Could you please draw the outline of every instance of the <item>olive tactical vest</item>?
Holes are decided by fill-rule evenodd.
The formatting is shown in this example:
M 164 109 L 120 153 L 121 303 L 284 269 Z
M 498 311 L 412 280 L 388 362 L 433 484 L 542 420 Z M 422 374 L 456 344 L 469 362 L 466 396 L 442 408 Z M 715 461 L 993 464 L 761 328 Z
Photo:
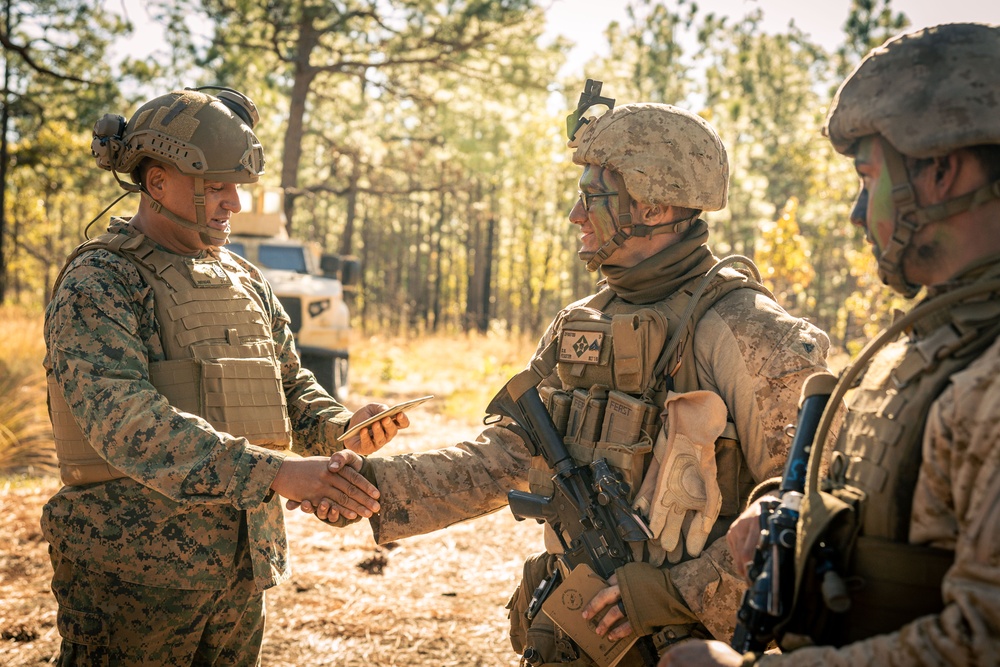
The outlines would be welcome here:
M 822 608 L 822 596 L 800 593 L 800 616 L 819 620 L 790 624 L 790 634 L 782 643 L 784 649 L 810 643 L 841 645 L 893 631 L 921 616 L 942 611 L 941 583 L 955 556 L 951 550 L 908 544 L 913 498 L 922 461 L 922 446 L 927 414 L 932 403 L 940 396 L 952 376 L 971 364 L 1000 335 L 1000 294 L 994 270 L 976 282 L 993 281 L 977 293 L 945 309 L 931 312 L 913 323 L 910 338 L 888 344 L 875 356 L 849 400 L 848 411 L 830 459 L 829 478 L 823 484 L 827 492 L 851 509 L 829 525 L 819 521 L 802 536 L 802 544 L 816 544 L 823 538 L 837 553 L 831 562 L 849 584 L 850 609 L 838 614 Z M 816 585 L 806 583 L 805 591 Z
M 149 363 L 150 382 L 176 410 L 200 415 L 219 431 L 246 438 L 253 444 L 279 450 L 290 448 L 291 430 L 271 328 L 271 320 L 255 291 L 248 287 L 251 275 L 224 250 L 202 259 L 181 256 L 158 249 L 147 237 L 131 229 L 129 233 L 108 233 L 82 244 L 68 257 L 66 268 L 79 254 L 96 249 L 105 249 L 131 261 L 153 293 L 156 318 L 165 360 Z M 62 481 L 69 486 L 106 481 L 126 476 L 103 459 L 88 442 L 74 420 L 62 392 L 50 373 L 48 379 L 49 406 Z M 53 290 L 62 282 L 65 266 Z
M 564 310 L 555 321 L 553 341 L 531 363 L 540 381 L 555 368 L 561 385 L 557 387 L 540 386 L 539 391 L 576 464 L 587 464 L 601 457 L 622 475 L 634 497 L 651 458 L 653 446 L 662 423 L 661 414 L 668 390 L 683 392 L 699 389 L 692 339 L 698 321 L 715 303 L 734 290 L 748 288 L 771 294 L 750 275 L 730 268 L 723 268 L 698 285 L 699 275 L 663 301 L 641 306 L 618 299 L 609 287 L 597 293 L 585 305 Z M 724 501 L 720 516 L 736 516 L 754 484 L 740 449 L 735 426 L 731 422 L 716 443 L 717 477 Z M 531 492 L 551 496 L 553 473 L 542 457 L 533 457 L 528 479 Z M 550 549 L 555 545 L 555 535 L 545 536 Z

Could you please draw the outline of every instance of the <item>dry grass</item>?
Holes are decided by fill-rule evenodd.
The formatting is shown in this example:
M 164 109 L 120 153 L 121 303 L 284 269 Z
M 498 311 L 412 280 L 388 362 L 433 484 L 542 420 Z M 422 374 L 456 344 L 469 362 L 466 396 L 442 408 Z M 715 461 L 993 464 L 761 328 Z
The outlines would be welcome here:
M 269 592 L 263 664 L 284 667 L 311 665 L 484 665 L 516 665 L 508 640 L 505 604 L 519 577 L 524 556 L 541 549 L 541 530 L 536 524 L 517 524 L 507 510 L 430 535 L 401 541 L 390 550 L 375 546 L 367 521 L 342 530 L 332 529 L 301 513 L 287 513 L 294 572 L 292 580 Z M 387 447 L 386 453 L 436 448 L 474 437 L 480 430 L 484 406 L 509 375 L 522 367 L 534 349 L 534 341 L 507 341 L 495 336 L 457 336 L 406 341 L 374 339 L 356 342 L 352 356 L 352 391 L 347 402 L 353 409 L 370 400 L 393 401 L 430 392 L 439 397 L 410 412 L 412 426 Z M 0 483 L 0 612 L 0 665 L 19 666 L 50 664 L 58 648 L 54 602 L 47 588 L 50 574 L 46 546 L 38 527 L 41 505 L 59 486 L 53 478 Z
M 0 370 L 0 475 L 24 474 L 31 475 L 51 475 L 55 469 L 54 451 L 51 442 L 51 431 L 46 412 L 43 361 L 42 319 L 40 314 L 9 307 L 0 308 Z

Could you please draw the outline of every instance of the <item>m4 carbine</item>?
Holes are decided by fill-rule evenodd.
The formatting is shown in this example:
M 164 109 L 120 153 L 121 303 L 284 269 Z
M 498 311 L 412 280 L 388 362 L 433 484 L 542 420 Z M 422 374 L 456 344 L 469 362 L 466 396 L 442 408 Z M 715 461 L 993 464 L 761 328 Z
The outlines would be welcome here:
M 560 555 L 569 570 L 582 563 L 589 565 L 603 580 L 608 580 L 618 568 L 634 560 L 629 543 L 645 541 L 653 536 L 644 521 L 630 506 L 628 499 L 629 488 L 619 473 L 612 470 L 604 459 L 598 459 L 588 465 L 578 465 L 569 454 L 544 405 L 535 386 L 518 375 L 511 379 L 488 405 L 485 423 L 491 424 L 506 416 L 516 422 L 514 429 L 553 470 L 554 493 L 550 497 L 514 490 L 508 493 L 509 506 L 517 520 L 532 518 L 549 524 L 561 542 L 564 552 Z M 529 618 L 537 612 L 545 598 L 558 584 L 558 580 L 550 579 L 540 586 L 528 609 Z M 656 664 L 656 653 L 649 636 L 639 639 L 639 648 L 648 664 Z
M 799 510 L 805 488 L 807 465 L 818 425 L 836 381 L 835 376 L 824 372 L 809 376 L 803 385 L 798 420 L 779 490 L 779 501 L 766 501 L 762 503 L 760 518 L 760 538 L 748 574 L 752 583 L 744 595 L 738 614 L 739 621 L 732 642 L 732 647 L 742 653 L 763 651 L 775 637 L 775 628 L 786 619 L 791 610 L 795 581 L 794 561 Z

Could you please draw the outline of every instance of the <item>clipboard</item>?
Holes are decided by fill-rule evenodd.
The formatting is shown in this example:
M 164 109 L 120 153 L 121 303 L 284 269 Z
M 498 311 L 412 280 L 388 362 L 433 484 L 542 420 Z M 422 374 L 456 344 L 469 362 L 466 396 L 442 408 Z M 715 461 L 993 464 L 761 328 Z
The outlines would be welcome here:
M 407 409 L 421 404 L 433 398 L 433 394 L 421 397 L 402 402 L 391 407 L 384 411 L 377 414 L 350 428 L 337 438 L 337 442 L 342 442 L 348 438 L 358 433 L 363 429 L 378 421 L 387 417 L 391 417 Z
M 606 613 L 607 609 L 597 617 L 587 621 L 582 618 L 583 607 L 597 594 L 609 585 L 586 564 L 578 564 L 542 605 L 542 610 L 561 629 L 600 667 L 613 667 L 619 662 L 638 639 L 634 632 L 619 640 L 612 642 L 593 631 Z

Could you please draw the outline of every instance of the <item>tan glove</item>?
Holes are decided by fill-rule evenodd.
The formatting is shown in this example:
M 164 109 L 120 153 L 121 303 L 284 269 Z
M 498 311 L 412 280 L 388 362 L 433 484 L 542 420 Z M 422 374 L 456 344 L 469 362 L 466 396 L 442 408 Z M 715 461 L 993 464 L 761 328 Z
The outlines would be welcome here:
M 725 429 L 727 410 L 721 398 L 713 392 L 700 390 L 680 394 L 669 391 L 664 408 L 664 424 L 654 445 L 653 460 L 640 487 L 634 506 L 649 516 L 649 527 L 672 562 L 678 562 L 682 556 L 681 533 L 685 535 L 684 545 L 691 556 L 700 554 L 721 510 L 722 500 L 716 477 L 715 442 Z

